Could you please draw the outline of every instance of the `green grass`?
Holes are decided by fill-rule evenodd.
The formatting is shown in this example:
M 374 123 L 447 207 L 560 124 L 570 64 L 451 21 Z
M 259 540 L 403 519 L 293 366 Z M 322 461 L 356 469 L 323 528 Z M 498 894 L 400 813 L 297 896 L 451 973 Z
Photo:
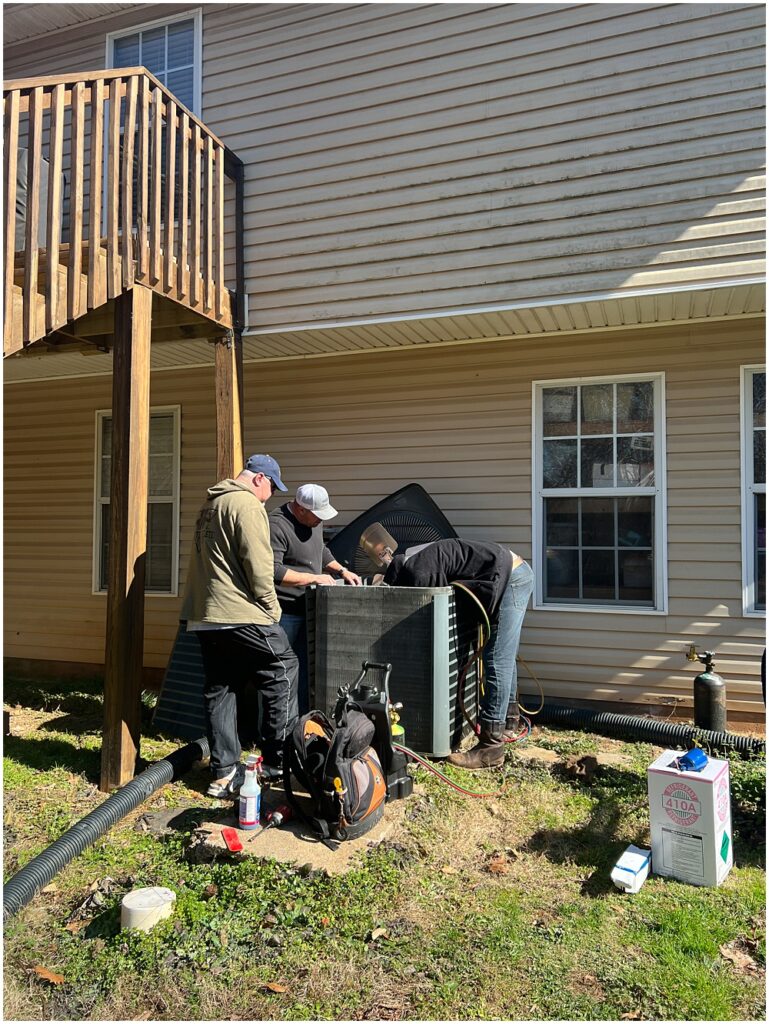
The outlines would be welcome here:
M 607 873 L 628 842 L 648 843 L 645 771 L 654 754 L 649 745 L 613 744 L 627 764 L 600 770 L 591 786 L 563 774 L 557 767 L 510 756 L 504 769 L 506 791 L 492 800 L 462 799 L 421 769 L 416 774 L 420 789 L 396 838 L 364 856 L 347 875 L 331 877 L 268 861 L 197 863 L 187 857 L 192 822 L 215 803 L 204 796 L 205 776 L 199 769 L 157 793 L 136 813 L 178 808 L 189 825 L 156 837 L 135 827 L 135 813 L 82 853 L 5 928 L 5 1017 L 19 1019 L 278 1019 L 478 1019 L 613 1020 L 619 1019 L 764 1020 L 765 904 L 763 831 L 765 815 L 763 762 L 731 762 L 736 867 L 719 889 L 704 889 L 652 876 L 635 897 L 618 893 Z M 98 684 L 8 680 L 5 698 L 24 727 L 5 744 L 5 879 L 104 799 L 95 788 L 99 767 L 100 728 Z M 177 895 L 175 914 L 148 934 L 119 931 L 119 904 L 126 890 L 143 885 L 168 885 Z M 542 728 L 535 742 L 566 756 L 600 751 L 601 737 Z M 98 881 L 105 894 L 77 931 L 65 927 Z M 500 774 L 454 771 L 454 778 L 476 789 L 496 788 Z M 157 735 L 143 740 L 143 757 L 153 761 L 178 745 Z M 727 961 L 720 950 L 731 942 L 751 954 L 749 971 Z M 51 984 L 36 976 L 36 965 L 64 976 L 63 984 Z M 490 869 L 496 856 L 504 861 L 501 874 Z

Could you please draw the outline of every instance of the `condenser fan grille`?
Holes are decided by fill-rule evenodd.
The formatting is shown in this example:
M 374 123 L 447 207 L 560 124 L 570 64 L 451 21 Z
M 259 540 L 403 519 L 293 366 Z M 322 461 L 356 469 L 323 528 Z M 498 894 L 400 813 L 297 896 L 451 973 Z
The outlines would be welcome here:
M 403 552 L 410 546 L 428 543 L 445 538 L 445 534 L 432 523 L 417 513 L 405 511 L 382 515 L 378 520 L 398 543 L 398 551 Z M 383 571 L 366 554 L 358 545 L 354 558 L 353 569 L 357 574 L 366 575 Z
M 457 534 L 442 512 L 420 484 L 412 483 L 381 500 L 357 518 L 334 537 L 328 545 L 335 558 L 362 576 L 366 576 L 382 571 L 366 554 L 359 545 L 360 538 L 367 527 L 376 522 L 381 523 L 397 542 L 399 551 L 403 552 L 408 547 L 443 539 L 455 538 Z

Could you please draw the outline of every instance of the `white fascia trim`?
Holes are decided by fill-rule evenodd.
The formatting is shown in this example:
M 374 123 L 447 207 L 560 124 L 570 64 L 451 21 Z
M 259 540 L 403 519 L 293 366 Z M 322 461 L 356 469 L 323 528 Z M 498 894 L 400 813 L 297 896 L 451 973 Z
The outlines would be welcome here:
M 353 319 L 329 322 L 323 321 L 319 322 L 279 325 L 267 328 L 247 328 L 242 336 L 256 336 L 308 330 L 324 330 L 348 327 L 447 318 L 517 310 L 569 305 L 581 303 L 644 297 L 767 284 L 764 277 L 739 278 L 721 282 L 694 283 L 690 285 L 679 285 L 662 288 L 623 290 L 594 294 L 557 296 L 506 304 L 390 316 Z
M 512 340 L 524 341 L 578 334 L 613 333 L 650 328 L 681 327 L 685 325 L 766 318 L 764 312 L 748 312 L 714 317 L 699 317 L 686 319 L 553 331 L 545 331 L 522 335 L 451 339 L 407 345 L 376 345 L 369 348 L 307 353 L 297 353 L 268 356 L 244 357 L 244 365 L 261 365 L 275 362 L 302 361 L 343 357 L 366 356 L 388 352 L 399 351 L 405 354 L 420 350 L 460 346 L 497 343 Z M 315 323 L 302 328 L 282 327 L 243 331 L 243 337 L 276 334 L 297 330 L 327 330 L 339 327 L 380 323 L 396 323 L 404 321 L 483 313 L 483 309 L 465 309 L 451 313 L 406 315 L 385 320 L 363 320 L 340 323 Z M 112 369 L 111 365 L 98 372 L 58 374 L 32 376 L 4 382 L 6 386 L 33 384 L 46 381 L 77 380 L 110 376 Z M 177 374 L 180 370 L 207 369 L 214 365 L 213 361 L 188 363 L 152 368 L 151 373 L 173 372 Z M 592 299 L 576 297 L 539 305 L 566 305 L 580 301 L 600 301 L 601 296 Z M 766 284 L 763 279 L 751 280 L 746 279 L 727 285 L 717 285 L 722 288 L 744 285 Z M 491 307 L 485 312 L 519 308 L 534 308 L 529 303 L 515 306 Z M 665 290 L 647 293 L 635 292 L 625 294 L 636 297 L 646 294 L 666 294 Z M 691 289 L 671 289 L 671 291 L 686 291 Z

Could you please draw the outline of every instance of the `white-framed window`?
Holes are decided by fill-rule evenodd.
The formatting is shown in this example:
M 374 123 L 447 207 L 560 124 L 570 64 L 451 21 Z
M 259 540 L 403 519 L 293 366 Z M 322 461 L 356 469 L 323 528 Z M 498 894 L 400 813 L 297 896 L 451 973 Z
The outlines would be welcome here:
M 533 382 L 533 549 L 536 577 L 534 607 L 633 612 L 664 612 L 667 608 L 664 377 L 662 373 Z
M 178 568 L 180 484 L 180 407 L 158 407 L 151 411 L 149 443 L 149 482 L 147 544 L 147 554 L 145 566 L 145 593 L 176 596 L 178 592 Z M 112 425 L 111 410 L 101 410 L 96 412 L 95 494 L 94 527 L 93 593 L 106 593 L 108 579 Z
M 766 366 L 743 366 L 741 378 L 741 438 L 743 609 L 745 615 L 764 615 L 766 607 Z
M 111 68 L 145 66 L 194 114 L 199 116 L 201 111 L 202 73 L 202 11 L 198 9 L 169 18 L 150 22 L 107 35 L 107 66 Z

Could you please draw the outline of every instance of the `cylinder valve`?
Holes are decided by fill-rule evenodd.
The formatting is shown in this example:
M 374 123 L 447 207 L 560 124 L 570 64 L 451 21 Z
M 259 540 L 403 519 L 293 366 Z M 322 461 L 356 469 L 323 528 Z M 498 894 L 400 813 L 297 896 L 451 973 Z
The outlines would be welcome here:
M 714 671 L 714 652 L 708 651 L 698 652 L 692 643 L 687 652 L 687 660 L 693 662 L 698 661 L 704 665 L 704 670 L 694 680 L 693 688 L 695 725 L 700 728 L 720 732 L 727 731 L 726 687 L 723 678 Z

